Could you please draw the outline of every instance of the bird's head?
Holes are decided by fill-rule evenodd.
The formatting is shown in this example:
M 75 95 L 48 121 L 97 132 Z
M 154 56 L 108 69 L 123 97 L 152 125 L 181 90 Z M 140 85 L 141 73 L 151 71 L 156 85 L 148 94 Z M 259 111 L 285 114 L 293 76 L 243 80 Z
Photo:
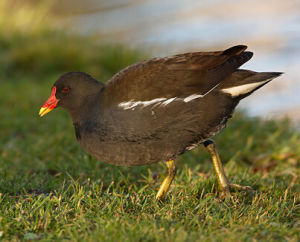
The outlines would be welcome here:
M 89 75 L 85 73 L 81 72 L 69 72 L 59 77 L 52 87 L 51 95 L 41 108 L 39 114 L 41 117 L 43 116 L 57 107 L 62 107 L 69 111 L 71 114 L 75 111 L 79 110 L 86 105 L 90 98 L 95 96 L 102 89 L 103 85 Z

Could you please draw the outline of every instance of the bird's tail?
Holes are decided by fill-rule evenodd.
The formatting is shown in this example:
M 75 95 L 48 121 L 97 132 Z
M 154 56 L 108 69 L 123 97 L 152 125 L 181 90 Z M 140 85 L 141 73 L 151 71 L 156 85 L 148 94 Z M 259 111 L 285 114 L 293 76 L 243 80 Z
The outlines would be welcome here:
M 230 76 L 223 81 L 218 87 L 219 90 L 232 96 L 233 97 L 238 97 L 241 99 L 249 95 L 269 82 L 283 73 L 279 72 L 257 72 L 246 70 L 239 69 Z

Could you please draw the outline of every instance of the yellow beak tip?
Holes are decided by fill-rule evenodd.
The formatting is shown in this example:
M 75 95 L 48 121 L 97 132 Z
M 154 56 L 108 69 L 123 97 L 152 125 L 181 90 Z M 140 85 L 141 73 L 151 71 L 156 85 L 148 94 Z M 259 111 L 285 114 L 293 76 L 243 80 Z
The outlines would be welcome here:
M 39 112 L 39 116 L 41 117 L 45 115 L 52 110 L 53 109 L 51 109 L 47 107 L 42 107 Z

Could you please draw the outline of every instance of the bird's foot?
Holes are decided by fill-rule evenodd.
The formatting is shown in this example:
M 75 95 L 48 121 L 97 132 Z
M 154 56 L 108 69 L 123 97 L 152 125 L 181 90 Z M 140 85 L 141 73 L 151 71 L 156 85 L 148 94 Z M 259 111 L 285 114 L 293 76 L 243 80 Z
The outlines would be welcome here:
M 230 190 L 233 188 L 241 191 L 245 191 L 254 190 L 252 187 L 248 186 L 244 186 L 236 184 L 230 183 L 231 184 L 227 184 L 229 185 L 221 189 L 220 194 L 220 198 L 225 199 L 230 198 L 231 196 Z

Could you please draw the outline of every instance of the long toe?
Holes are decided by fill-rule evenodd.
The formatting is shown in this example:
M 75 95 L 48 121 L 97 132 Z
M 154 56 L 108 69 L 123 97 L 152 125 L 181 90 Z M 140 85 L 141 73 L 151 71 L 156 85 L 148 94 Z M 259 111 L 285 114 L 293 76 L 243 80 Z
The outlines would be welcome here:
M 244 191 L 253 190 L 255 190 L 250 186 L 244 186 L 236 184 L 230 184 L 230 188 L 233 188 Z

